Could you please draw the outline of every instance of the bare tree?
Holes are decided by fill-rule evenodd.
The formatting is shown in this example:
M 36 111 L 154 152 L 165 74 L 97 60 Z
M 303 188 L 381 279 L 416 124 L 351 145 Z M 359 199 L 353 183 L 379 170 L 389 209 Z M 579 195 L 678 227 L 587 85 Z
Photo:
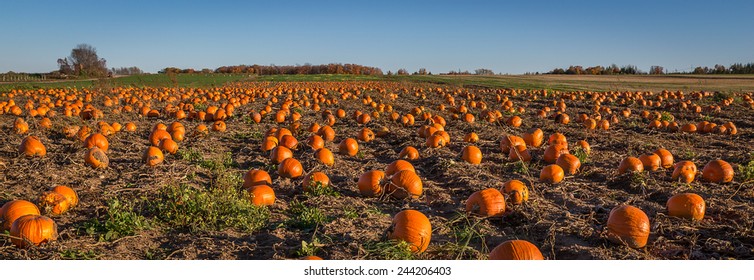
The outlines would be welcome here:
M 87 44 L 80 44 L 71 51 L 71 55 L 66 59 L 59 59 L 58 62 L 61 67 L 61 71 L 65 67 L 63 66 L 72 68 L 73 73 L 80 76 L 95 77 L 103 77 L 108 75 L 108 70 L 106 66 L 106 60 L 98 57 L 96 49 L 92 46 Z

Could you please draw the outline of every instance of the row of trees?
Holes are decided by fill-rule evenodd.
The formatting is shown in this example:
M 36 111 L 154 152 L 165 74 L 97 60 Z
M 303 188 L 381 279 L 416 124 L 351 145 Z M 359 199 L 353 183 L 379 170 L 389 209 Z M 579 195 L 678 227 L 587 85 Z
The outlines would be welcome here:
M 163 73 L 195 73 L 199 72 L 204 73 L 239 73 L 263 75 L 298 74 L 341 74 L 364 75 L 382 75 L 382 69 L 375 67 L 365 66 L 357 64 L 340 64 L 333 63 L 329 64 L 315 65 L 309 64 L 290 66 L 279 66 L 275 65 L 265 66 L 256 64 L 252 65 L 223 66 L 213 70 L 205 68 L 199 71 L 190 68 L 186 69 L 182 69 L 173 67 L 168 67 L 158 72 Z
M 606 67 L 600 66 L 594 66 L 585 68 L 579 65 L 575 66 L 571 66 L 566 69 L 556 68 L 546 74 L 565 74 L 582 75 L 586 74 L 593 75 L 602 75 L 625 74 L 646 74 L 633 65 L 628 65 L 621 67 L 614 64 Z M 663 70 L 661 66 L 653 66 L 654 71 L 660 71 L 661 74 Z
M 606 67 L 600 66 L 594 66 L 585 68 L 579 65 L 575 66 L 571 66 L 566 69 L 556 68 L 546 74 L 566 74 L 581 75 L 585 74 L 594 75 L 641 74 L 647 74 L 656 75 L 669 73 L 663 66 L 651 66 L 648 72 L 644 72 L 633 65 L 628 65 L 620 67 L 614 64 Z M 677 71 L 669 72 L 672 74 L 754 74 L 754 63 L 743 64 L 741 63 L 736 63 L 728 67 L 718 64 L 711 68 L 709 67 L 695 67 L 693 71 L 689 72 Z

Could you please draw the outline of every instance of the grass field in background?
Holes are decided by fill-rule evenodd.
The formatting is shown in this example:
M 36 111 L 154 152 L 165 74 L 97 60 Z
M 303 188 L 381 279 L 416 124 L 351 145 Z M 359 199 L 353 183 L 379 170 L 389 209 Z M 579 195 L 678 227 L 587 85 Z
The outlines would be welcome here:
M 0 84 L 0 91 L 5 92 L 14 89 L 107 87 L 118 86 L 149 87 L 213 87 L 235 82 L 262 81 L 271 82 L 334 81 L 376 81 L 421 82 L 462 86 L 497 88 L 542 89 L 568 91 L 657 91 L 663 90 L 747 92 L 754 91 L 754 75 L 660 75 L 656 76 L 644 75 L 503 75 L 487 76 L 465 75 L 409 75 L 401 76 L 325 75 L 274 75 L 262 76 L 246 74 L 180 74 L 172 76 L 165 74 L 146 74 L 107 79 L 70 81 L 6 83 Z

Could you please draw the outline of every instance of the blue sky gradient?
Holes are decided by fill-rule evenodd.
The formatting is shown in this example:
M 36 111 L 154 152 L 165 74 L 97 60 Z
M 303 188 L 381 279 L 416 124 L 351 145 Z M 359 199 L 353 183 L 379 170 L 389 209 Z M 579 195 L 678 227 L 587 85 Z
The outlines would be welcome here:
M 0 28 L 0 72 L 47 72 L 57 69 L 56 60 L 69 55 L 72 48 L 81 43 L 93 45 L 110 68 L 136 66 L 147 72 L 155 72 L 166 67 L 193 68 L 197 69 L 242 64 L 278 65 L 352 63 L 379 67 L 385 72 L 405 67 L 410 73 L 423 67 L 434 73 L 485 68 L 501 73 L 547 72 L 555 67 L 634 64 L 646 72 L 651 65 L 660 65 L 671 71 L 675 69 L 689 71 L 695 66 L 754 62 L 754 1 L 405 1 L 127 1 L 1 1 L 4 26 Z

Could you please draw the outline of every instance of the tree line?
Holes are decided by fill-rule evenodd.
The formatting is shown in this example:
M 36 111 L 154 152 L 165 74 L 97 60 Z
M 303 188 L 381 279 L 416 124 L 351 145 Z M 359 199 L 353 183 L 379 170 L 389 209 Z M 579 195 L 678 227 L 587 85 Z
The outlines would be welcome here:
M 168 67 L 159 71 L 159 73 L 213 73 L 238 74 L 275 75 L 308 74 L 340 74 L 363 75 L 383 75 L 381 68 L 367 66 L 356 64 L 347 64 L 331 63 L 327 64 L 316 65 L 308 64 L 292 66 L 288 65 L 284 66 L 272 65 L 267 66 L 254 64 L 254 65 L 221 66 L 213 70 L 206 68 L 198 71 L 192 68 L 182 69 L 174 67 Z
M 718 64 L 713 67 L 704 67 L 700 66 L 696 67 L 691 71 L 677 71 L 668 72 L 663 66 L 651 66 L 648 72 L 644 72 L 634 65 L 628 65 L 619 67 L 615 64 L 608 66 L 594 66 L 585 68 L 579 65 L 572 65 L 565 69 L 561 68 L 556 68 L 546 73 L 547 74 L 594 75 L 611 75 L 626 74 L 630 75 L 637 74 L 648 74 L 652 75 L 667 74 L 754 74 L 754 63 L 749 63 L 745 64 L 739 63 L 735 63 L 728 67 Z

